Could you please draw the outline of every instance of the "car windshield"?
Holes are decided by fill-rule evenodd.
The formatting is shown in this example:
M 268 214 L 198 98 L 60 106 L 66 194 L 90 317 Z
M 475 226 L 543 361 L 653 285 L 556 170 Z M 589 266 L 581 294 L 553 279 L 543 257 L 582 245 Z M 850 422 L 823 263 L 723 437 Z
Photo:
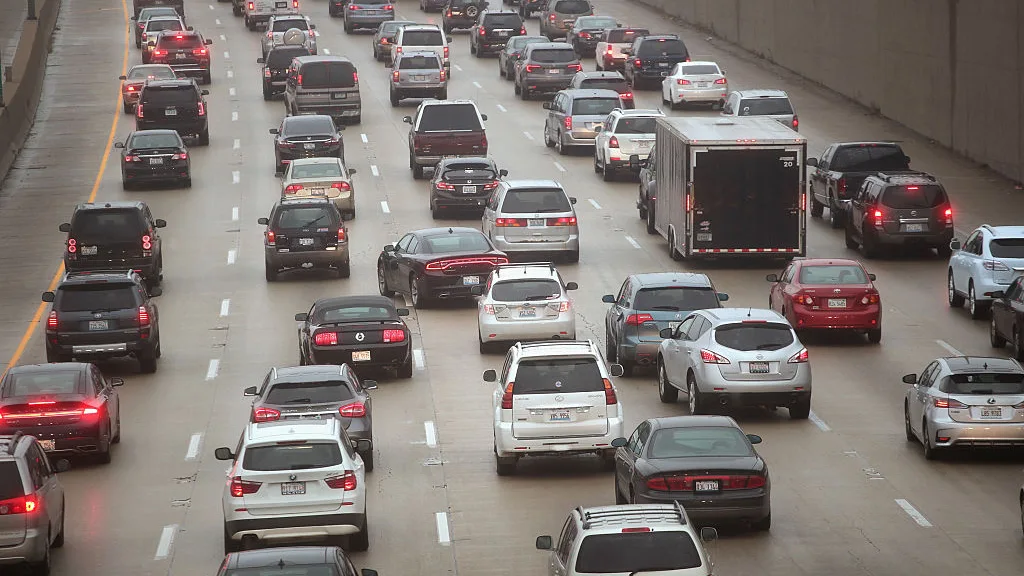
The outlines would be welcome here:
M 740 102 L 739 111 L 740 116 L 781 115 L 788 115 L 793 114 L 793 110 L 789 100 L 785 97 L 767 97 L 763 98 L 757 98 L 745 99 Z
M 684 75 L 717 75 L 721 73 L 717 66 L 708 64 L 684 64 L 679 66 L 679 74 Z
M 868 279 L 862 268 L 854 265 L 816 265 L 812 266 L 801 266 L 799 280 L 800 284 L 819 285 L 866 284 Z
M 1024 259 L 1024 238 L 1001 238 L 991 240 L 989 244 L 989 249 L 993 257 L 998 258 Z
M 150 79 L 174 79 L 177 77 L 174 71 L 168 66 L 161 65 L 159 66 L 146 66 L 134 67 L 127 76 L 127 80 L 132 81 Z
M 562 14 L 589 14 L 592 10 L 589 0 L 558 0 L 552 4 L 554 4 L 553 11 Z
M 441 66 L 440 61 L 436 55 L 418 55 L 414 56 L 408 56 L 402 57 L 399 61 L 399 69 L 404 70 L 440 70 Z
M 169 7 L 161 7 L 159 8 L 147 8 L 142 10 L 139 15 L 138 22 L 145 22 L 152 18 L 162 16 L 172 16 L 177 17 L 177 13 L 176 9 Z
M 444 41 L 441 30 L 406 30 L 402 36 L 401 43 L 405 46 L 444 46 Z
M 431 105 L 423 107 L 417 130 L 421 132 L 477 131 L 482 131 L 483 127 L 475 105 L 468 103 L 447 103 L 449 104 Z
M 355 86 L 356 78 L 356 68 L 348 61 L 331 61 L 329 62 L 317 62 L 307 63 L 302 66 L 300 71 L 302 78 L 302 88 L 316 89 L 333 88 L 350 88 Z
M 337 442 L 305 442 L 300 440 L 287 443 L 249 447 L 245 449 L 242 466 L 244 470 L 257 471 L 279 471 L 323 468 L 341 465 L 343 461 L 341 451 Z
M 955 374 L 945 377 L 939 387 L 940 391 L 950 394 L 979 395 L 997 395 L 1001 394 L 1014 395 L 1024 394 L 1024 375 L 1013 373 L 969 373 L 967 374 Z
M 580 81 L 580 88 L 589 89 L 605 89 L 614 90 L 618 92 L 629 92 L 629 87 L 625 79 L 615 78 L 590 78 Z
M 895 209 L 926 209 L 938 207 L 948 202 L 943 187 L 936 185 L 909 185 L 907 186 L 894 186 L 889 188 L 883 193 L 881 201 L 885 206 Z
M 176 133 L 160 133 L 156 134 L 136 133 L 129 139 L 128 147 L 133 149 L 146 148 L 177 148 L 182 146 L 182 142 Z
M 278 214 L 277 227 L 281 229 L 322 228 L 327 228 L 334 224 L 334 217 L 330 210 L 325 207 L 316 206 L 318 207 L 289 207 L 281 210 Z
M 626 135 L 630 134 L 647 135 L 651 135 L 656 134 L 657 118 L 653 117 L 644 117 L 636 118 L 630 117 L 620 118 L 615 127 L 615 133 Z
M 569 64 L 577 61 L 577 56 L 573 49 L 569 48 L 553 48 L 551 49 L 540 49 L 532 51 L 530 61 L 543 64 Z
M 577 20 L 574 25 L 574 29 L 601 30 L 615 28 L 618 26 L 618 22 L 614 18 L 602 17 L 582 17 Z
M 682 41 L 678 39 L 667 39 L 666 38 L 642 42 L 635 56 L 638 58 L 650 59 L 648 58 L 672 58 L 685 59 L 688 55 L 687 49 Z
M 496 29 L 520 29 L 523 25 L 523 23 L 519 16 L 515 14 L 490 14 L 485 17 L 484 25 Z
M 568 212 L 572 210 L 571 205 L 564 191 L 560 189 L 524 189 L 511 189 L 505 197 L 500 212 L 505 213 L 545 213 Z
M 651 34 L 648 29 L 614 29 L 609 31 L 605 38 L 606 42 L 622 44 L 631 43 L 637 38 Z
M 690 311 L 721 307 L 716 293 L 711 287 L 660 287 L 643 289 L 638 292 L 633 306 L 636 311 Z
M 0 461 L 0 501 L 8 500 L 14 498 L 25 495 L 25 491 L 17 462 L 13 460 Z
M 305 136 L 328 135 L 334 134 L 337 130 L 331 118 L 327 116 L 318 115 L 316 116 L 293 116 L 287 117 L 281 130 L 282 136 L 289 137 Z
M 133 309 L 136 301 L 133 287 L 129 285 L 91 284 L 74 285 L 70 284 L 62 287 L 58 290 L 56 308 L 62 312 L 94 312 Z
M 708 457 L 742 457 L 751 456 L 753 452 L 747 439 L 741 431 L 733 427 L 722 426 L 710 427 L 687 427 L 657 430 L 650 441 L 647 457 L 652 459 L 673 458 Z
M 367 306 L 342 306 L 331 308 L 318 310 L 314 315 L 314 322 L 318 324 L 329 323 L 335 323 L 359 321 L 376 321 L 393 320 L 397 318 L 397 314 L 395 310 L 391 308 L 383 306 Z
M 899 146 L 866 144 L 841 148 L 836 151 L 829 165 L 830 170 L 842 172 L 879 172 L 904 171 L 909 170 L 909 161 Z
M 279 405 L 288 404 L 316 404 L 340 402 L 353 399 L 354 395 L 347 382 L 335 380 L 333 381 L 307 382 L 285 382 L 272 385 L 266 396 L 266 403 Z
M 420 247 L 424 253 L 439 254 L 461 252 L 489 252 L 491 248 L 486 237 L 479 233 L 454 233 L 448 234 L 424 237 Z
M 491 299 L 495 301 L 504 302 L 538 301 L 557 299 L 561 296 L 561 289 L 558 282 L 553 280 L 537 279 L 533 280 L 511 280 L 494 283 L 491 289 Z
M 197 35 L 191 34 L 186 34 L 178 35 L 168 34 L 160 37 L 157 44 L 159 48 L 170 49 L 192 49 L 204 47 L 203 39 Z
M 147 22 L 146 32 L 157 32 L 165 30 L 178 31 L 185 30 L 180 20 L 162 19 L 152 19 Z
M 715 331 L 715 340 L 719 345 L 739 351 L 753 351 L 757 350 L 772 351 L 784 348 L 792 344 L 794 339 L 791 327 L 785 324 L 764 322 L 765 321 L 752 322 L 747 321 L 740 323 L 728 324 L 718 327 Z
M 341 166 L 335 162 L 326 163 L 324 162 L 316 162 L 318 163 L 304 164 L 292 163 L 290 167 L 291 171 L 291 178 L 296 179 L 329 178 L 344 178 Z
M 80 246 L 100 245 L 113 242 L 130 242 L 141 241 L 143 230 L 139 213 L 134 210 L 83 210 L 76 213 L 72 223 L 72 236 Z
M 284 32 L 290 29 L 309 30 L 309 23 L 304 19 L 293 19 L 277 20 L 275 19 L 273 26 L 273 32 Z
M 275 564 L 273 566 L 261 567 L 237 568 L 227 569 L 223 576 L 339 576 L 337 571 L 334 565 L 330 564 L 307 565 L 288 563 L 286 567 L 282 568 Z
M 588 535 L 582 540 L 576 559 L 575 572 L 581 574 L 627 574 L 640 571 L 658 572 L 699 568 L 702 564 L 702 559 L 693 540 L 686 531 L 679 530 L 661 530 L 652 532 L 598 534 Z
M 4 398 L 36 396 L 46 396 L 60 394 L 74 394 L 79 392 L 80 371 L 60 370 L 14 374 L 4 392 Z
M 310 54 L 308 50 L 300 46 L 290 46 L 272 50 L 267 57 L 266 62 L 266 66 L 271 69 L 280 70 L 287 68 L 295 57 L 307 56 Z
M 598 392 L 604 390 L 604 383 L 600 369 L 595 359 L 590 358 L 549 358 L 521 360 L 516 370 L 513 391 L 516 395 L 533 394 L 559 394 L 583 392 Z

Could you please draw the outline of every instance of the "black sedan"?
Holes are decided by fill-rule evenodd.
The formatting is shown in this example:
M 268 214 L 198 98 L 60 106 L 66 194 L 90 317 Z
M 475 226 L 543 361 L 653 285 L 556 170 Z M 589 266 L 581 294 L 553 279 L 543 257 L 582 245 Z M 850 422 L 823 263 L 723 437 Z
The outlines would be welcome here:
M 101 463 L 109 463 L 111 459 L 111 445 L 120 442 L 121 426 L 119 414 L 119 396 L 114 388 L 124 385 L 122 378 L 106 378 L 93 363 L 65 362 L 11 367 L 0 383 L 0 435 L 8 435 L 20 431 L 36 437 L 44 450 L 54 460 L 79 455 L 95 455 Z
M 397 292 L 410 297 L 414 307 L 422 308 L 435 299 L 473 298 L 472 288 L 481 284 L 496 266 L 509 263 L 507 256 L 493 246 L 488 238 L 477 229 L 462 227 L 450 228 L 434 228 L 415 231 L 407 234 L 399 241 L 385 246 L 379 257 L 377 267 L 378 284 L 381 295 L 391 297 Z
M 338 547 L 304 546 L 294 546 L 251 550 L 231 553 L 225 557 L 216 576 L 248 576 L 278 573 L 292 575 L 342 575 L 377 576 L 377 571 L 365 568 L 357 572 L 344 551 Z
M 767 531 L 771 527 L 770 484 L 767 464 L 752 446 L 761 442 L 760 436 L 744 434 L 734 419 L 724 416 L 682 416 L 648 419 L 640 424 L 629 439 L 618 438 L 611 444 L 618 448 L 615 457 L 615 491 L 617 503 L 663 503 L 680 502 L 694 520 L 708 523 L 725 522 L 749 522 L 754 530 Z
M 189 152 L 177 131 L 164 129 L 155 129 L 131 132 L 124 142 L 115 142 L 114 147 L 122 150 L 121 159 L 122 184 L 124 189 L 129 189 L 139 183 L 150 182 L 167 182 L 178 183 L 187 188 L 192 186 Z
M 378 388 L 375 380 L 360 380 L 349 365 L 304 365 L 305 358 L 300 353 L 301 366 L 272 369 L 259 390 L 255 385 L 244 390 L 244 396 L 255 396 L 250 415 L 250 422 L 266 422 L 287 419 L 318 418 L 325 416 L 333 416 L 341 419 L 351 439 L 356 441 L 366 439 L 370 448 L 360 453 L 367 471 L 372 471 L 374 465 L 372 445 L 372 400 L 368 391 Z
M 436 219 L 447 211 L 471 210 L 480 215 L 492 194 L 498 185 L 498 180 L 508 174 L 508 170 L 499 170 L 493 160 L 487 158 L 455 157 L 443 159 L 434 171 L 430 187 L 430 207 L 432 216 Z
M 336 156 L 344 162 L 344 143 L 340 131 L 345 127 L 336 125 L 331 117 L 326 115 L 285 116 L 279 128 L 268 130 L 275 138 L 275 173 L 283 173 L 288 162 L 300 158 Z
M 397 308 L 391 299 L 375 295 L 362 295 L 321 299 L 315 302 L 308 312 L 295 314 L 295 320 L 302 323 L 298 330 L 300 365 L 318 364 L 349 365 L 357 369 L 370 368 L 396 368 L 399 378 L 411 378 L 413 372 L 411 333 L 401 317 L 409 315 L 408 309 Z

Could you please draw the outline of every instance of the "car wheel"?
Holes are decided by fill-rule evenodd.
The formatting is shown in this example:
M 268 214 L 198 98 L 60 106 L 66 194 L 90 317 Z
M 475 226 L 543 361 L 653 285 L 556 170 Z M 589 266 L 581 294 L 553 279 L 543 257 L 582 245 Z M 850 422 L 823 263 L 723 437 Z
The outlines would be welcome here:
M 504 78 L 506 77 L 506 68 L 502 65 L 500 61 L 499 60 L 498 67 L 499 73 L 499 77 Z
M 209 132 L 208 128 L 202 131 L 198 136 L 198 140 L 197 144 L 203 146 L 209 145 L 210 141 Z
M 189 178 L 185 178 L 182 182 L 182 186 L 185 188 L 191 188 L 192 186 L 192 180 L 189 176 Z
M 241 542 L 233 540 L 227 531 L 227 527 L 225 526 L 223 535 L 224 553 L 228 554 L 241 551 L 242 549 Z
M 614 471 L 616 466 L 615 459 L 616 448 L 608 449 L 602 451 L 599 456 L 601 460 L 602 467 L 607 471 Z
M 49 576 L 51 572 L 51 560 L 50 551 L 51 547 L 49 543 L 45 541 L 44 546 L 44 556 L 40 561 L 30 564 L 30 572 L 35 576 Z
M 392 107 L 397 107 L 400 105 L 401 99 L 399 95 L 396 90 L 392 89 L 390 92 L 390 102 Z
M 619 485 L 618 480 L 616 477 L 614 486 L 615 492 L 615 501 L 616 505 L 623 505 L 628 504 L 627 498 L 622 494 Z
M 695 381 L 695 378 L 692 373 L 687 376 L 687 386 L 688 404 L 690 415 L 699 415 L 705 412 L 704 402 Z
M 1024 360 L 1024 347 L 1021 342 L 1021 335 L 1016 327 L 1014 327 L 1013 334 L 1013 338 L 1011 342 L 1012 348 L 1012 354 L 1015 359 L 1020 360 Z
M 125 101 L 123 103 L 123 112 L 126 114 L 131 114 L 133 111 L 133 107 L 129 102 Z
M 110 443 L 108 442 L 106 449 L 97 453 L 96 457 L 96 461 L 100 464 L 110 464 L 112 460 L 112 456 Z
M 515 475 L 517 462 L 515 457 L 499 457 L 495 451 L 496 471 L 497 475 L 503 476 Z
M 378 264 L 377 269 L 377 278 L 379 291 L 382 296 L 389 297 L 393 297 L 396 293 L 389 288 L 384 269 L 382 264 Z
M 419 279 L 412 275 L 409 280 L 410 284 L 410 297 L 413 307 L 418 309 L 426 307 L 426 296 L 421 293 L 419 286 Z
M 972 281 L 970 280 L 968 290 L 968 297 L 967 301 L 970 314 L 972 319 L 983 319 L 988 311 L 988 302 L 979 302 L 976 298 L 975 288 Z
M 64 546 L 65 540 L 65 521 L 66 503 L 62 501 L 62 509 L 59 526 L 58 533 L 54 539 L 53 543 L 51 545 L 52 548 L 60 548 Z
M 278 280 L 278 269 L 272 266 L 269 261 L 265 261 L 265 277 L 267 282 L 272 282 Z
M 796 403 L 789 406 L 789 414 L 791 419 L 796 420 L 804 420 L 809 418 L 811 407 L 811 401 L 809 396 L 805 399 L 801 399 Z
M 937 449 L 931 445 L 931 438 L 928 427 L 927 421 L 926 420 L 922 422 L 922 440 L 924 456 L 926 460 L 934 460 L 938 457 Z
M 408 379 L 412 377 L 413 371 L 413 364 L 411 360 L 400 365 L 397 370 L 397 376 L 402 379 Z
M 349 261 L 344 263 L 337 266 L 337 273 L 339 278 L 345 279 L 350 277 L 351 273 L 350 265 Z
M 655 209 L 653 205 L 647 208 L 646 213 L 646 229 L 648 233 L 652 235 L 657 233 L 655 226 Z
M 952 253 L 951 247 L 947 244 L 941 244 L 935 247 L 938 256 L 944 258 L 949 258 Z
M 770 512 L 768 515 L 760 520 L 751 523 L 751 528 L 755 531 L 763 532 L 770 531 L 772 518 Z
M 413 176 L 415 180 L 420 180 L 424 178 L 424 167 L 417 164 L 413 166 Z
M 837 229 L 843 227 L 844 223 L 845 223 L 844 214 L 838 207 L 837 203 L 830 196 L 829 200 L 830 224 L 833 229 Z
M 374 467 L 374 453 L 371 447 L 371 449 L 365 452 L 359 452 L 359 454 L 362 459 L 364 463 L 365 469 L 368 472 L 373 471 Z
M 811 205 L 811 216 L 815 218 L 821 218 L 823 214 L 825 206 L 812 194 L 810 195 Z
M 514 81 L 514 94 L 518 96 L 522 95 L 521 94 L 521 87 L 518 81 Z
M 905 430 L 906 440 L 909 442 L 916 442 L 916 437 L 912 429 L 911 424 L 908 406 L 905 401 L 904 407 L 905 425 Z
M 658 383 L 659 397 L 661 402 L 670 404 L 678 401 L 678 391 L 669 381 L 666 370 L 662 361 L 659 358 L 658 367 Z
M 606 330 L 606 358 L 609 363 L 617 363 L 617 348 L 610 334 Z
M 990 338 L 990 343 L 993 348 L 1003 348 L 1006 343 L 1006 339 L 999 334 L 997 329 L 995 316 L 993 314 L 990 323 L 990 328 L 989 332 Z
M 569 263 L 578 263 L 580 255 L 579 249 L 575 249 L 577 250 L 568 251 L 565 256 L 566 261 Z
M 119 444 L 121 441 L 121 431 L 122 433 L 121 422 L 119 412 L 119 407 L 115 416 L 116 429 L 117 431 L 111 440 L 111 443 L 115 444 Z
M 859 244 L 853 237 L 851 231 L 850 225 L 848 223 L 844 230 L 845 244 L 848 249 L 855 250 L 859 249 Z
M 867 331 L 867 336 L 869 343 L 876 344 L 880 343 L 882 336 L 882 332 L 880 328 L 872 329 Z
M 349 544 L 351 551 L 360 552 L 366 552 L 369 548 L 369 539 L 368 514 L 364 514 L 364 520 L 362 528 L 356 534 L 349 536 Z
M 873 259 L 878 257 L 880 252 L 877 240 L 871 236 L 871 234 L 866 231 L 862 234 L 861 244 L 864 257 L 868 259 Z
M 157 372 L 157 359 L 154 351 L 145 351 L 147 352 L 140 353 L 138 357 L 139 368 L 141 373 L 150 374 Z
M 961 308 L 964 304 L 964 297 L 960 294 L 956 292 L 952 270 L 949 270 L 947 278 L 947 297 L 949 306 L 955 308 Z
M 563 135 L 560 131 L 555 141 L 555 148 L 559 155 L 565 155 L 568 153 L 568 149 L 563 145 Z
M 544 133 L 544 138 L 545 146 L 552 149 L 555 145 L 554 141 L 550 137 L 548 128 L 545 124 Z

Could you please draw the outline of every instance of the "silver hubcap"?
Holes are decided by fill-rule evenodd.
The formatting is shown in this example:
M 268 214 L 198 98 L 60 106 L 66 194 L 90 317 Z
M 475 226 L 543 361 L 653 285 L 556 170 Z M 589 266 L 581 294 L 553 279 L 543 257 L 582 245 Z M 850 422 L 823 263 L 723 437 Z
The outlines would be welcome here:
M 378 282 L 380 293 L 381 291 L 382 295 L 386 288 L 385 284 L 385 280 L 383 270 L 378 266 L 377 276 L 378 274 Z
M 954 299 L 955 295 L 954 284 L 951 274 L 948 279 L 948 298 L 951 303 Z
M 411 281 L 411 285 L 410 289 L 411 293 L 411 297 L 414 305 L 418 305 L 419 298 L 419 294 L 417 284 L 415 279 Z
M 973 315 L 976 311 L 976 303 L 975 294 L 973 286 L 971 286 L 968 293 L 969 305 L 969 310 Z
M 696 404 L 696 394 L 695 387 L 692 381 L 687 383 L 688 403 L 689 408 L 691 416 L 695 413 Z
M 667 391 L 667 387 L 665 370 L 662 365 L 659 369 L 659 392 L 663 394 Z

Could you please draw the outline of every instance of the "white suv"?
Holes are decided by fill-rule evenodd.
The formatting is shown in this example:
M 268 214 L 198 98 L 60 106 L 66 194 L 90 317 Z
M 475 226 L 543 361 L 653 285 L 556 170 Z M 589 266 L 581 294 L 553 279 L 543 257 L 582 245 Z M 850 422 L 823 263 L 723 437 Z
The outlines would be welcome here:
M 949 247 L 954 251 L 949 260 L 947 280 L 948 303 L 952 307 L 961 307 L 966 302 L 973 319 L 983 318 L 990 308 L 992 301 L 991 294 L 996 291 L 1006 291 L 1015 277 L 1024 274 L 1024 226 L 993 226 L 985 224 L 974 231 L 962 244 L 954 238 Z
M 524 456 L 598 454 L 608 469 L 614 469 L 615 449 L 610 442 L 623 435 L 623 411 L 610 377 L 622 376 L 622 366 L 615 364 L 607 366 L 596 345 L 590 341 L 550 341 L 533 343 L 516 343 L 508 352 L 501 375 L 490 369 L 483 373 L 483 381 L 496 383 L 493 398 L 494 449 L 497 474 L 502 475 L 514 474 L 518 459 Z
M 632 172 L 634 165 L 638 168 L 639 164 L 631 164 L 630 157 L 636 156 L 638 161 L 647 160 L 654 145 L 657 119 L 666 115 L 659 109 L 638 109 L 630 110 L 616 109 L 611 112 L 600 129 L 595 140 L 594 172 L 602 173 L 605 181 L 612 181 L 619 172 L 628 171 Z
M 483 296 L 478 301 L 478 332 L 480 353 L 487 353 L 493 344 L 510 341 L 576 339 L 575 312 L 567 292 L 579 288 L 575 282 L 565 283 L 554 265 L 549 263 L 501 265 L 495 268 L 489 276 L 485 286 L 475 286 L 472 293 Z
M 345 537 L 351 551 L 366 551 L 369 546 L 363 461 L 356 451 L 370 450 L 369 440 L 352 441 L 338 418 L 297 422 L 292 420 L 252 423 L 248 425 L 234 454 L 226 446 L 215 450 L 216 459 L 233 461 L 222 499 L 224 518 L 224 553 L 237 551 L 249 544 L 265 541 L 272 543 Z
M 605 576 L 628 576 L 645 572 L 670 573 L 682 576 L 711 576 L 713 564 L 702 543 L 717 540 L 717 530 L 709 527 L 702 528 L 698 539 L 695 529 L 683 507 L 677 501 L 673 504 L 649 504 L 608 506 L 589 508 L 578 507 L 570 512 L 556 544 L 551 535 L 537 536 L 536 547 L 541 550 L 550 550 L 549 575 L 554 576 L 575 576 L 579 574 L 599 573 Z

